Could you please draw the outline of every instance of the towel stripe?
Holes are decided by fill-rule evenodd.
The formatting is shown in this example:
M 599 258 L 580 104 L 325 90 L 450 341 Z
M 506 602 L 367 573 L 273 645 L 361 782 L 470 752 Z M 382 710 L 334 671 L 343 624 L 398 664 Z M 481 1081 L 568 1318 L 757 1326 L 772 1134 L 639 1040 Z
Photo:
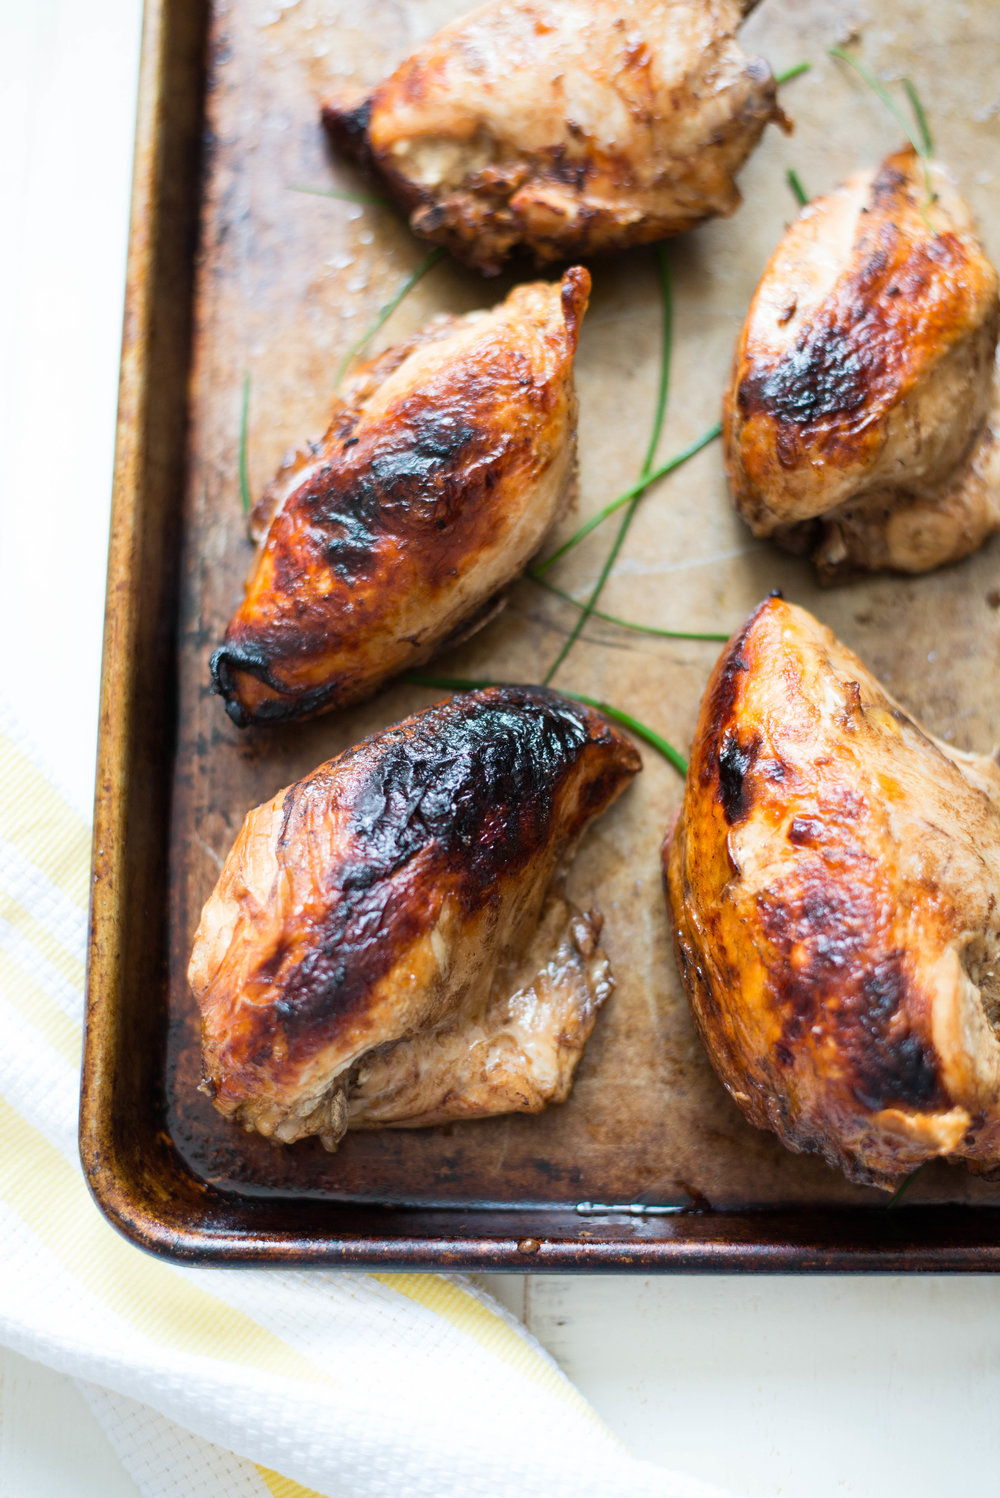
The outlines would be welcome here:
M 18 930 L 25 939 L 31 941 L 49 964 L 78 992 L 82 991 L 85 976 L 83 964 L 65 948 L 61 942 L 22 904 L 8 892 L 0 890 L 0 917 Z
M 33 942 L 22 934 L 16 927 L 0 916 L 0 948 L 6 949 L 8 953 L 19 966 L 30 971 L 34 979 L 63 1013 L 79 1023 L 82 1016 L 81 990 L 68 982 L 52 965 Z
M 4 787 L 3 815 L 4 833 L 50 880 L 79 906 L 85 908 L 89 897 L 89 859 L 90 835 L 87 826 L 6 734 L 0 733 L 0 782 Z
M 551 1395 L 570 1405 L 613 1439 L 618 1440 L 587 1402 L 556 1366 L 482 1302 L 449 1279 L 436 1275 L 405 1273 L 379 1273 L 371 1275 L 385 1286 L 433 1311 L 492 1354 Z
M 82 965 L 87 927 L 87 910 L 63 892 L 0 831 L 0 889 L 18 898 L 27 892 L 33 914 L 50 934 Z M 0 822 L 4 814 L 0 807 Z
M 54 1002 L 34 980 L 4 949 L 0 946 L 0 982 L 3 986 L 3 997 L 27 1019 L 64 1061 L 76 1069 L 80 1064 L 82 1040 L 80 1024 L 67 1016 L 59 1005 Z
M 255 1463 L 257 1473 L 262 1479 L 274 1498 L 324 1498 L 324 1496 L 311 1489 L 306 1488 L 276 1472 L 260 1465 Z
M 285 1377 L 336 1388 L 342 1386 L 325 1368 L 297 1352 L 254 1320 L 183 1280 L 179 1272 L 139 1254 L 96 1213 L 79 1174 L 4 1098 L 0 1098 L 0 1128 L 6 1144 L 0 1158 L 0 1194 L 75 1278 L 149 1339 L 186 1355 L 232 1362 Z

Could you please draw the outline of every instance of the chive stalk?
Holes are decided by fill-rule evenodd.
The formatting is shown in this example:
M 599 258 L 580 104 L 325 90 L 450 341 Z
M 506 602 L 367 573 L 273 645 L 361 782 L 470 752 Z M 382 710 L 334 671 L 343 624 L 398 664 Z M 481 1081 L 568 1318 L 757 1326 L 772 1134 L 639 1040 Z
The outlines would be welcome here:
M 640 479 L 607 505 L 586 523 L 555 551 L 531 569 L 530 575 L 536 579 L 547 571 L 560 559 L 607 519 L 658 481 L 669 475 L 721 435 L 721 423 L 717 423 L 683 450 L 644 478 Z
M 630 631 L 660 638 L 718 642 L 724 642 L 729 638 L 728 634 L 667 629 L 643 624 L 613 615 L 593 607 L 590 612 L 593 617 Z M 575 599 L 568 593 L 551 583 L 546 578 L 530 575 L 531 580 L 555 596 L 579 610 L 585 609 L 586 605 Z
M 923 145 L 925 154 L 930 157 L 933 153 L 933 142 L 926 115 L 921 101 L 914 85 L 909 78 L 903 77 L 902 83 L 916 121 Z
M 886 1204 L 886 1208 L 893 1208 L 899 1203 L 928 1162 L 925 1161 L 906 1176 L 893 1191 Z
M 651 472 L 660 438 L 668 399 L 673 331 L 673 304 L 669 260 L 665 247 L 657 245 L 657 255 L 662 312 L 662 333 L 659 383 L 652 430 L 640 473 L 640 479 L 647 478 Z M 569 634 L 543 679 L 544 684 L 550 683 L 574 646 L 599 599 L 621 550 L 641 497 L 641 492 L 629 501 L 617 533 L 599 574 L 598 579 Z
M 916 127 L 912 126 L 886 89 L 870 71 L 859 61 L 840 48 L 829 48 L 829 55 L 849 65 L 876 95 L 900 126 L 922 163 L 928 205 L 933 203 L 935 197 L 930 173 L 931 137 L 925 113 L 914 86 L 910 80 L 904 78 L 903 85 L 916 118 Z M 924 213 L 925 220 L 933 232 L 933 227 Z
M 806 207 L 810 200 L 808 195 L 797 173 L 793 168 L 788 168 L 786 175 L 787 182 L 800 207 Z
M 380 330 L 403 300 L 443 257 L 444 253 L 443 249 L 435 249 L 427 255 L 421 263 L 403 283 L 397 292 L 388 303 L 384 305 L 367 331 L 349 349 L 343 359 L 337 372 L 335 384 L 339 387 L 349 367 L 357 356 Z
M 811 71 L 812 64 L 808 62 L 802 62 L 787 69 L 774 77 L 775 84 L 780 87 L 798 77 Z

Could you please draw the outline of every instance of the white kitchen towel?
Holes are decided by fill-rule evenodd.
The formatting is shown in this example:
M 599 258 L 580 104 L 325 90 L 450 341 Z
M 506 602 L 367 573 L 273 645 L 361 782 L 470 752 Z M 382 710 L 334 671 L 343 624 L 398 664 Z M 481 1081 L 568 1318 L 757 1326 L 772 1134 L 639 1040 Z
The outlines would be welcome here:
M 718 1490 L 631 1457 L 525 1328 L 469 1281 L 450 1275 L 181 1268 L 145 1255 L 121 1238 L 103 1219 L 87 1192 L 77 1158 L 77 1116 L 90 830 L 66 802 L 0 704 L 0 1327 L 0 1341 L 77 1379 L 132 1477 L 147 1498 L 373 1498 L 404 1493 L 410 1498 L 524 1498 L 524 1494 L 707 1498 Z

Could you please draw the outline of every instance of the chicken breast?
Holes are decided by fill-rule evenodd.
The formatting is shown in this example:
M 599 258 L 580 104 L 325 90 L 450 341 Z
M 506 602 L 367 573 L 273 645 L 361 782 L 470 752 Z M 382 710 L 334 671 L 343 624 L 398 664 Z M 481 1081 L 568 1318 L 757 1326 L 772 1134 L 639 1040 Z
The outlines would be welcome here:
M 187 973 L 202 1015 L 205 1085 L 220 1113 L 281 1143 L 316 1134 L 332 1150 L 348 1127 L 404 1127 L 511 1111 L 532 1112 L 565 1098 L 600 1005 L 613 989 L 607 958 L 599 948 L 600 916 L 576 912 L 554 888 L 589 823 L 610 804 L 641 766 L 637 751 L 601 715 L 544 688 L 492 687 L 425 710 L 346 752 L 249 814 L 202 915 Z
M 923 164 L 910 148 L 891 156 L 877 170 L 858 173 L 829 195 L 808 205 L 787 231 L 764 273 L 736 348 L 722 419 L 726 464 L 736 506 L 755 532 L 812 557 L 823 580 L 833 581 L 860 570 L 890 568 L 915 574 L 965 556 L 1000 527 L 1000 391 L 995 360 L 1000 310 L 997 275 L 975 236 L 968 210 L 940 165 L 929 166 L 934 199 L 929 203 Z
M 412 230 L 489 273 L 521 247 L 543 262 L 643 243 L 685 231 L 709 216 L 732 214 L 741 200 L 733 179 L 770 120 L 783 121 L 769 65 L 744 54 L 734 36 L 745 7 L 736 0 L 495 0 L 444 28 L 363 100 L 332 101 L 322 114 L 337 143 L 377 170 L 406 214 Z
M 664 867 L 678 960 L 696 1024 L 721 1080 L 752 1124 L 772 1129 L 791 1150 L 816 1152 L 855 1181 L 886 1187 L 931 1157 L 956 1157 L 993 1168 L 1000 1160 L 1000 770 L 992 759 L 958 751 L 930 737 L 898 706 L 853 654 L 806 612 L 774 598 L 762 603 L 721 654 L 702 705 L 679 823 L 664 848 Z
M 574 354 L 591 284 L 587 271 L 575 267 L 558 282 L 521 285 L 493 310 L 439 321 L 359 371 L 336 406 L 324 438 L 288 462 L 257 507 L 253 521 L 260 543 L 243 599 L 210 663 L 214 687 L 238 726 L 306 717 L 362 699 L 396 673 L 415 666 L 492 613 L 505 586 L 521 572 L 569 501 L 575 474 L 576 402 L 572 374 Z

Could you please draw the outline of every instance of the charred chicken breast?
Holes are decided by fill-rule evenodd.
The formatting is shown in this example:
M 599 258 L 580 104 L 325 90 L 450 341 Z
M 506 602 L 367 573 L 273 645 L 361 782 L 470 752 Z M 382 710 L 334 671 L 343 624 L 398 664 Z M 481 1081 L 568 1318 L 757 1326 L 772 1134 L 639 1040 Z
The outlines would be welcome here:
M 958 751 L 924 733 L 852 654 L 809 614 L 774 598 L 759 607 L 722 653 L 702 704 L 679 822 L 663 853 L 678 961 L 695 1020 L 719 1077 L 752 1124 L 773 1130 L 792 1150 L 816 1152 L 856 1181 L 886 1187 L 928 1159 L 944 1155 L 995 1167 L 1000 1160 L 1000 775 L 994 760 Z
M 534 553 L 570 498 L 575 469 L 576 405 L 572 364 L 591 283 L 587 271 L 575 267 L 558 282 L 521 285 L 492 311 L 442 319 L 361 370 L 336 405 L 325 437 L 287 463 L 256 508 L 253 522 L 260 544 L 243 599 L 210 663 L 214 685 L 238 726 L 304 717 L 364 698 L 388 678 L 427 659 L 438 647 L 481 620 Z
M 188 976 L 201 1010 L 205 1085 L 222 1114 L 281 1143 L 316 1134 L 332 1150 L 347 1128 L 406 1127 L 505 1112 L 533 1112 L 565 1098 L 598 1009 L 613 987 L 608 961 L 599 946 L 600 916 L 576 911 L 554 887 L 588 824 L 613 801 L 641 765 L 635 749 L 603 717 L 544 688 L 497 687 L 461 696 L 417 714 L 339 756 L 250 813 L 201 916 Z
M 789 228 L 764 273 L 736 349 L 724 410 L 725 458 L 736 505 L 754 532 L 811 555 L 823 579 L 832 580 L 856 571 L 888 568 L 917 574 L 968 554 L 1000 527 L 1000 390 L 995 361 L 999 313 L 997 276 L 975 236 L 968 210 L 942 167 L 929 167 L 934 200 L 929 202 L 924 167 L 911 149 L 890 156 L 878 170 L 858 173 L 829 195 L 808 205 Z
M 643 243 L 685 231 L 709 216 L 732 213 L 741 201 L 733 179 L 770 120 L 782 120 L 768 64 L 743 53 L 734 35 L 745 8 L 738 0 L 493 0 L 440 31 L 363 100 L 329 102 L 322 115 L 338 143 L 378 170 L 417 234 L 448 247 L 457 257 L 492 273 L 512 250 L 523 247 L 542 262 Z

